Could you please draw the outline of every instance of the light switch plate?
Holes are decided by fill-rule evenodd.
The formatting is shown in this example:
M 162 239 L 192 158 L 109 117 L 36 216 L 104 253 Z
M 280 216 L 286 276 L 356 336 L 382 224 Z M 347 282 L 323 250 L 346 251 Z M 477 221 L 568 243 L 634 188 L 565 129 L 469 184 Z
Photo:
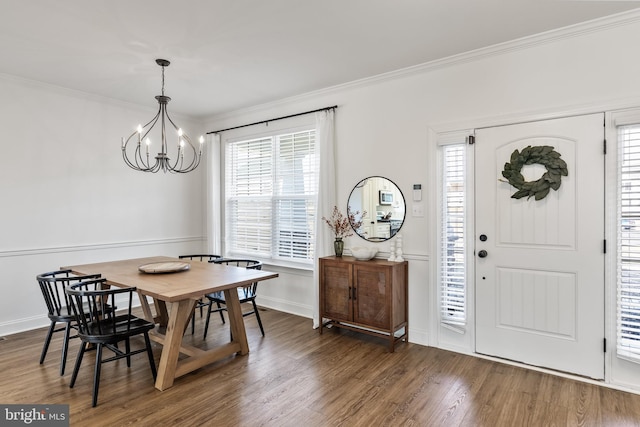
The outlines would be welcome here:
M 412 216 L 415 217 L 424 217 L 424 204 L 422 203 L 414 203 L 412 206 Z

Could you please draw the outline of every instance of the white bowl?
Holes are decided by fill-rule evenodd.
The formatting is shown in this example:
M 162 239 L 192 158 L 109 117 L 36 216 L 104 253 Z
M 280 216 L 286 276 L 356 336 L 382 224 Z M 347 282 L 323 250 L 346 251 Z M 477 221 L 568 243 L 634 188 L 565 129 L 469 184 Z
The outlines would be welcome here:
M 351 250 L 352 255 L 358 260 L 369 260 L 373 258 L 377 253 L 377 249 L 370 247 L 352 247 Z

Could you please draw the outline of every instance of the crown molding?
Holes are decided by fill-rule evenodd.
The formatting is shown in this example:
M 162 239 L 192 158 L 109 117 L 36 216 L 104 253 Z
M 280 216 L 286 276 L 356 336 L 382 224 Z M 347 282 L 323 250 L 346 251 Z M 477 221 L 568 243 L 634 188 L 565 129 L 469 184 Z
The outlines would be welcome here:
M 9 82 L 17 86 L 55 94 L 72 98 L 94 102 L 134 111 L 138 111 L 143 114 L 155 114 L 158 109 L 157 103 L 153 104 L 150 101 L 149 105 L 143 105 L 130 102 L 93 93 L 40 81 L 5 73 L 0 73 L 0 81 L 4 81 Z M 203 126 L 204 122 L 200 117 L 171 112 L 171 115 L 176 119 L 188 121 L 193 125 Z
M 545 44 L 549 44 L 564 40 L 628 25 L 640 21 L 640 8 L 628 11 L 533 35 L 477 49 L 459 54 L 400 69 L 298 95 L 271 102 L 207 117 L 207 121 L 229 120 L 242 115 L 264 112 L 276 108 L 285 107 L 295 103 L 313 100 L 318 97 L 377 84 L 387 81 L 430 72 L 436 70 L 475 61 L 516 51 L 524 50 Z

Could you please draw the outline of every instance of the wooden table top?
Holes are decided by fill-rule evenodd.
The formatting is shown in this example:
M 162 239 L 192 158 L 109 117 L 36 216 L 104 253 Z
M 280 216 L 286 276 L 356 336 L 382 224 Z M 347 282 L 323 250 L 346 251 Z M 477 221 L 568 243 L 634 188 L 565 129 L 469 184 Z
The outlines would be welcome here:
M 95 274 L 100 273 L 111 285 L 123 287 L 135 287 L 147 295 L 168 302 L 173 302 L 191 298 L 198 298 L 208 293 L 230 289 L 249 284 L 253 282 L 276 278 L 279 274 L 266 271 L 241 268 L 219 264 L 181 259 L 162 256 L 151 257 L 62 267 L 71 270 L 77 274 Z M 138 270 L 139 266 L 160 262 L 189 262 L 189 269 L 171 273 L 145 273 Z

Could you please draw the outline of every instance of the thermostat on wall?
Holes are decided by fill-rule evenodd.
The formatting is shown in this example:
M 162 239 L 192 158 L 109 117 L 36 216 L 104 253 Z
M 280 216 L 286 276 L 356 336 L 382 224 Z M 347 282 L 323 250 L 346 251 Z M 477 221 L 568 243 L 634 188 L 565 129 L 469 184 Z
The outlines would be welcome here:
M 413 200 L 416 201 L 421 201 L 422 196 L 421 185 L 422 184 L 414 184 L 413 187 Z

